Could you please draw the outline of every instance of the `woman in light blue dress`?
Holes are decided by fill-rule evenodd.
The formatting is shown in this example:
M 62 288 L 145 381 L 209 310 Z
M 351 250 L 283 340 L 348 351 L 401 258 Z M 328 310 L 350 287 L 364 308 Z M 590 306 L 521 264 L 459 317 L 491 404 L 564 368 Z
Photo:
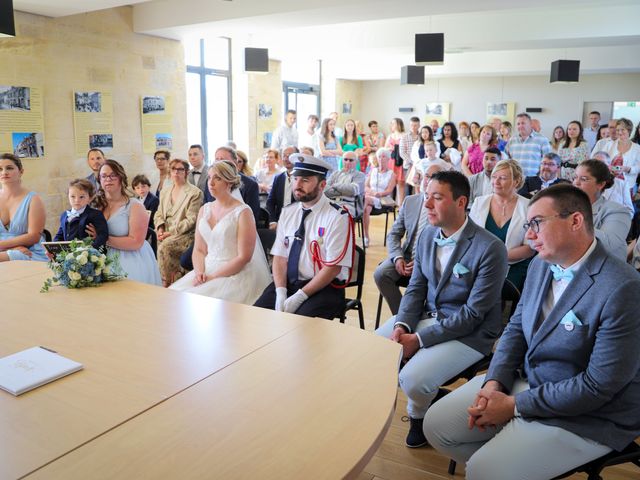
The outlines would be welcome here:
M 322 159 L 329 163 L 332 167 L 331 171 L 339 170 L 340 168 L 339 162 L 343 153 L 340 143 L 334 132 L 336 121 L 330 118 L 325 118 L 322 123 L 321 129 L 318 135 L 318 152 Z
M 17 260 L 48 261 L 45 251 L 40 242 L 43 240 L 42 235 L 45 223 L 45 210 L 42 200 L 35 192 L 31 192 L 22 187 L 21 180 L 24 171 L 21 160 L 12 154 L 5 153 L 0 156 L 0 215 L 0 262 Z
M 107 243 L 109 256 L 118 256 L 121 268 L 127 275 L 128 279 L 155 285 L 162 285 L 158 264 L 150 244 L 145 240 L 149 222 L 149 216 L 141 202 L 131 197 L 127 190 L 128 184 L 127 177 L 123 167 L 117 161 L 108 159 L 101 168 L 99 177 L 100 187 L 96 200 L 96 206 L 101 209 L 107 221 L 109 232 Z M 87 228 L 92 237 L 95 233 L 92 228 Z

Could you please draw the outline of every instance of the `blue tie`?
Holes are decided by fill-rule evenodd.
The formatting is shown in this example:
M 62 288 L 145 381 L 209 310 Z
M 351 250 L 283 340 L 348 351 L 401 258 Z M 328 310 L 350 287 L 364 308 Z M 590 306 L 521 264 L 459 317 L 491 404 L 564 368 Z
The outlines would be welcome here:
M 550 268 L 553 274 L 553 277 L 555 281 L 565 280 L 569 282 L 573 279 L 574 275 L 573 271 L 569 269 L 565 270 L 560 267 L 556 265 L 550 265 Z
M 455 240 L 451 238 L 443 238 L 437 237 L 435 238 L 434 239 L 435 243 L 440 247 L 450 246 L 454 246 L 456 244 L 456 240 Z
M 304 246 L 305 228 L 304 222 L 307 216 L 311 213 L 312 209 L 302 209 L 302 215 L 299 227 L 298 228 L 294 235 L 294 239 L 289 253 L 287 265 L 287 279 L 289 285 L 295 284 L 298 280 L 299 276 L 298 266 L 303 244 Z

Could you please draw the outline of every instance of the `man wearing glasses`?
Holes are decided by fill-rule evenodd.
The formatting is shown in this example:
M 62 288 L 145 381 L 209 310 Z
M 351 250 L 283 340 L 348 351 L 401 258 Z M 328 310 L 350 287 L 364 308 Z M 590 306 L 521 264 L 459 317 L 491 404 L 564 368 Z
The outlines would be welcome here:
M 594 235 L 590 200 L 586 194 L 574 186 L 562 184 L 542 190 L 530 201 L 526 237 L 539 255 L 531 263 L 519 305 L 500 339 L 486 376 L 477 377 L 437 403 L 429 410 L 424 423 L 426 437 L 436 449 L 459 462 L 466 462 L 466 479 L 518 479 L 525 471 L 528 479 L 550 479 L 614 450 L 622 450 L 640 434 L 640 315 L 640 276 L 629 265 L 609 255 Z
M 356 170 L 357 155 L 354 151 L 344 153 L 342 161 L 342 169 L 333 172 L 328 179 L 324 194 L 340 206 L 345 206 L 351 215 L 355 217 L 362 214 L 362 204 L 365 187 L 366 176 L 361 172 Z
M 538 192 L 543 189 L 559 183 L 571 183 L 567 180 L 558 178 L 558 174 L 562 161 L 556 153 L 550 152 L 543 156 L 538 174 L 531 176 L 527 176 L 525 179 L 524 184 L 518 192 L 518 194 L 527 198 L 530 198 Z

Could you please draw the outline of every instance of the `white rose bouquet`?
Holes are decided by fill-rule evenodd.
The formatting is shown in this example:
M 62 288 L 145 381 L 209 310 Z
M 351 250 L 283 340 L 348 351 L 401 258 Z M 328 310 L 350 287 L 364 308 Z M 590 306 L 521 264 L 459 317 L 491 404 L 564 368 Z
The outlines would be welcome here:
M 119 264 L 118 257 L 109 257 L 92 246 L 92 238 L 81 240 L 73 240 L 69 246 L 56 255 L 55 259 L 49 261 L 48 265 L 55 275 L 45 281 L 40 292 L 46 292 L 56 283 L 69 288 L 75 288 L 94 287 L 106 282 L 119 280 L 126 277 Z

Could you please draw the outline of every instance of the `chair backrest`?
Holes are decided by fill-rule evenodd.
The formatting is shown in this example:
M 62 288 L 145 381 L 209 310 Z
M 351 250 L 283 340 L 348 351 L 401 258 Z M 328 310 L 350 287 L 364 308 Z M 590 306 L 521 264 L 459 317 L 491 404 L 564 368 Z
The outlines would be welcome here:
M 351 279 L 347 287 L 357 287 L 357 292 L 356 297 L 359 301 L 361 299 L 364 280 L 365 272 L 366 255 L 364 249 L 356 245 L 355 248 L 355 252 L 353 262 L 353 266 Z
M 515 310 L 520 299 L 521 293 L 517 287 L 509 280 L 505 279 L 502 289 L 501 296 L 502 301 L 504 307 L 504 302 L 508 301 L 512 302 L 509 317 L 511 317 L 515 311 Z
M 265 208 L 261 207 L 260 210 L 258 218 L 257 225 L 256 225 L 258 229 L 263 228 L 268 228 L 269 226 L 269 213 Z
M 52 240 L 52 236 L 50 232 L 46 229 L 43 230 L 43 235 L 45 239 L 46 242 L 51 242 Z

